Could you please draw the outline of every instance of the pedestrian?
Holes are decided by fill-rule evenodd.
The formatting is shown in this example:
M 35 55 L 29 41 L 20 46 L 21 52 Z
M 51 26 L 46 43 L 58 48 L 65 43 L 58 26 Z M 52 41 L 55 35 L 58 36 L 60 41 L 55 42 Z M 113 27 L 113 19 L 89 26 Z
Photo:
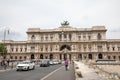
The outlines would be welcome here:
M 66 72 L 68 69 L 68 60 L 66 58 L 65 63 L 64 61 Z
M 7 67 L 7 62 L 8 61 L 4 60 L 4 67 L 5 71 Z
M 8 58 L 7 63 L 8 67 L 9 65 L 10 60 Z

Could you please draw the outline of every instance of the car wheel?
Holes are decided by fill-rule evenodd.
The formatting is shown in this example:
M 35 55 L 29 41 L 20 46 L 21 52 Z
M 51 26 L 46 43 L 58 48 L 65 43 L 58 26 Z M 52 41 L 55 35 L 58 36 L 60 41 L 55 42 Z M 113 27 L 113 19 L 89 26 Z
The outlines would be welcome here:
M 33 71 L 35 68 L 35 66 L 33 66 Z
M 27 69 L 28 72 L 29 68 L 29 66 Z

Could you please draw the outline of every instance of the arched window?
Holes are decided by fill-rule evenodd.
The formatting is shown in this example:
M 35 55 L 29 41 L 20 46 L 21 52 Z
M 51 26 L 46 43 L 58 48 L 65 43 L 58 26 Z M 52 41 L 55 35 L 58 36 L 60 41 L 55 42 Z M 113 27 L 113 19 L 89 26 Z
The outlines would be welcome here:
M 90 59 L 92 59 L 92 54 L 89 54 L 88 57 Z
M 31 40 L 35 40 L 35 36 L 33 35 L 32 34 Z
M 43 59 L 43 54 L 40 54 L 40 59 Z
M 100 52 L 98 55 L 98 59 L 102 59 L 103 57 L 103 56 Z
M 31 59 L 34 59 L 34 54 L 31 54 Z
M 100 33 L 99 32 L 97 36 L 98 40 L 101 40 L 101 36 L 102 37 Z

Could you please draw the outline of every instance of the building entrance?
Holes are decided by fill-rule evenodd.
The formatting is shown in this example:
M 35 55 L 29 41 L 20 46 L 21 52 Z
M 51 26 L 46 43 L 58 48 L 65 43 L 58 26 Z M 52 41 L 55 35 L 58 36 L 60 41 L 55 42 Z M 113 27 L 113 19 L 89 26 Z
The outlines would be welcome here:
M 60 51 L 62 51 L 62 54 L 58 55 L 60 56 L 60 59 L 66 60 L 67 59 L 71 60 L 71 54 L 69 52 L 71 49 L 72 48 L 68 45 L 63 45 L 60 47 Z M 63 55 L 63 56 L 62 57 L 62 55 Z

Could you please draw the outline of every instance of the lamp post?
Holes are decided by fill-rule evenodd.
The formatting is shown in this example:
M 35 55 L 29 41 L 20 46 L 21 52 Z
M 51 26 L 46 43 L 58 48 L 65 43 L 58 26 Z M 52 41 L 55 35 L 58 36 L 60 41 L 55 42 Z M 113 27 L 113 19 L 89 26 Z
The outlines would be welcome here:
M 3 48 L 3 56 L 2 54 L 3 58 L 4 68 L 5 70 L 7 66 L 5 59 L 6 59 L 6 54 L 5 53 L 6 51 L 5 46 L 5 42 L 6 34 L 8 33 L 9 35 L 9 29 L 5 28 L 4 30 L 3 37 L 4 37 L 3 42 L 4 47 Z
M 3 36 L 4 34 L 3 38 L 4 36 L 3 43 L 4 46 L 3 51 L 3 56 L 4 60 L 6 56 L 5 55 L 5 43 L 6 35 L 9 34 L 9 29 L 5 29 L 4 32 Z

